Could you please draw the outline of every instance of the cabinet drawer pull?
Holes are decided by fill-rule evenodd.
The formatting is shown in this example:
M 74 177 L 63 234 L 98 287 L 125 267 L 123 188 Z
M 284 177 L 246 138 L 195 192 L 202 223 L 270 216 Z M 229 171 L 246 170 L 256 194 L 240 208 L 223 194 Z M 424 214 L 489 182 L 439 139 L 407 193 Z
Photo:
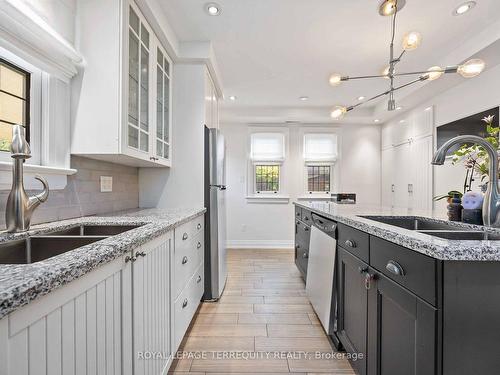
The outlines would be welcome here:
M 188 304 L 188 300 L 186 299 L 185 298 L 182 304 L 182 308 L 185 308 Z
M 197 225 L 197 229 L 200 230 L 201 228 L 201 223 L 198 223 Z
M 198 242 L 197 245 L 197 249 L 201 248 L 201 242 Z
M 309 231 L 309 228 L 308 227 L 304 227 L 304 231 L 307 232 Z
M 343 243 L 348 247 L 352 248 L 356 248 L 357 246 L 355 241 L 351 240 L 347 240 Z
M 188 261 L 188 257 L 186 256 L 185 255 L 182 259 L 182 263 L 183 265 L 187 263 Z
M 358 267 L 358 270 L 360 274 L 363 274 L 368 272 L 369 268 L 367 267 L 360 267 L 362 266 Z
M 296 216 L 300 217 L 300 213 L 298 212 L 297 211 Z
M 201 275 L 199 275 L 197 279 L 197 283 L 200 283 L 201 281 Z
M 184 233 L 182 237 L 182 240 L 187 240 L 188 238 L 188 234 L 186 233 Z
M 402 266 L 398 263 L 395 261 L 391 260 L 387 263 L 386 268 L 390 273 L 391 273 L 398 276 L 404 276 L 405 274 L 405 272 Z
M 143 257 L 147 256 L 145 255 L 147 254 L 143 251 L 139 252 L 135 252 L 137 253 L 135 254 L 136 258 L 140 256 Z
M 308 255 L 305 251 L 302 256 L 303 256 L 304 259 L 307 259 L 308 257 Z
M 305 216 L 304 219 L 305 221 L 309 221 L 309 217 Z

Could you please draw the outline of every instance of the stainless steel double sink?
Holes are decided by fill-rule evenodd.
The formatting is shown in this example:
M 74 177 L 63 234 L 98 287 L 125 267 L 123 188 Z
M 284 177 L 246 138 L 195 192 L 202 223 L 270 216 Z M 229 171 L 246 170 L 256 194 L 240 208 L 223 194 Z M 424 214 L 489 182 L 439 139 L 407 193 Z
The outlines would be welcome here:
M 0 244 L 0 264 L 28 264 L 38 262 L 64 253 L 78 248 L 130 230 L 140 227 L 140 225 L 78 225 L 65 229 L 52 231 L 45 234 L 29 236 L 23 239 L 8 241 Z
M 465 241 L 470 240 L 480 240 L 496 241 L 500 240 L 500 233 L 493 233 L 480 230 L 476 230 L 446 222 L 433 221 L 415 217 L 373 216 L 359 216 L 367 219 L 405 229 L 417 231 L 417 232 L 445 239 Z

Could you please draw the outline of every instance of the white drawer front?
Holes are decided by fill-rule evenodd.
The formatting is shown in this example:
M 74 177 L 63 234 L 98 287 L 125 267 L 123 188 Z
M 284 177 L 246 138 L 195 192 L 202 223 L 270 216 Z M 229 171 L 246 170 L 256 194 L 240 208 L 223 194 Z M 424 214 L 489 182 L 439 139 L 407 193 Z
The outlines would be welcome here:
M 175 294 L 174 298 L 180 294 L 200 264 L 203 263 L 204 253 L 204 240 L 203 231 L 181 247 L 175 249 L 174 266 Z
M 200 264 L 187 286 L 178 297 L 175 303 L 174 310 L 174 351 L 176 351 L 180 344 L 198 307 L 204 292 L 204 265 Z
M 203 215 L 202 215 L 182 225 L 175 229 L 175 249 L 183 246 L 195 237 L 200 233 L 204 231 L 204 219 Z

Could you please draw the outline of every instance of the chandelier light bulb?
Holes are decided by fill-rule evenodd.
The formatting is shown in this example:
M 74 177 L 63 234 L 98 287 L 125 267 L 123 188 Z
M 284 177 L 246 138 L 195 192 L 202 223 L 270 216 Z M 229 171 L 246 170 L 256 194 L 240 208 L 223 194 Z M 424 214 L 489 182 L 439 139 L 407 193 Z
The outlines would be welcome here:
M 432 81 L 439 79 L 444 73 L 442 68 L 438 66 L 434 66 L 428 69 L 428 71 L 429 73 L 424 74 L 427 80 Z
M 471 78 L 475 77 L 481 73 L 485 68 L 485 63 L 483 60 L 479 59 L 473 59 L 468 61 L 462 65 L 460 65 L 457 71 L 462 77 L 467 78 Z
M 413 31 L 408 33 L 404 36 L 403 43 L 403 49 L 406 51 L 410 51 L 416 49 L 420 45 L 422 41 L 422 37 L 420 33 L 416 32 Z
M 337 106 L 333 107 L 331 112 L 330 114 L 331 118 L 336 119 L 341 119 L 347 112 L 347 108 L 344 106 Z
M 339 85 L 340 84 L 342 80 L 342 76 L 339 74 L 335 73 L 331 75 L 329 79 L 329 84 L 334 87 Z

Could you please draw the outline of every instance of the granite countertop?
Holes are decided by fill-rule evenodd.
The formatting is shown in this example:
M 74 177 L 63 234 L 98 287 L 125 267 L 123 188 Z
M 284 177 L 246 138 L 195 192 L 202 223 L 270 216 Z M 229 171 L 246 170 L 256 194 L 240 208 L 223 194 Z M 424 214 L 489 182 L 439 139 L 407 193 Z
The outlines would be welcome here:
M 413 218 L 417 217 L 423 220 L 445 223 L 454 228 L 458 227 L 465 231 L 486 231 L 500 235 L 500 229 L 496 229 L 461 223 L 447 222 L 443 212 L 413 210 L 364 205 L 353 205 L 339 204 L 332 202 L 305 201 L 293 203 L 296 205 L 310 210 L 331 219 L 370 234 L 440 260 L 455 261 L 500 261 L 500 241 L 490 240 L 449 240 L 379 222 L 358 216 L 393 216 Z
M 171 230 L 176 227 L 205 213 L 204 207 L 199 209 L 178 209 L 174 210 L 160 209 L 148 209 L 130 210 L 98 217 L 84 217 L 33 226 L 29 232 L 25 233 L 11 234 L 4 232 L 0 233 L 0 243 L 23 239 L 27 237 L 87 224 L 114 225 L 142 225 L 131 230 L 42 261 L 31 264 L 0 265 L 0 319 L 16 309 L 90 272 L 99 266 L 118 258 L 128 251 L 133 249 Z

